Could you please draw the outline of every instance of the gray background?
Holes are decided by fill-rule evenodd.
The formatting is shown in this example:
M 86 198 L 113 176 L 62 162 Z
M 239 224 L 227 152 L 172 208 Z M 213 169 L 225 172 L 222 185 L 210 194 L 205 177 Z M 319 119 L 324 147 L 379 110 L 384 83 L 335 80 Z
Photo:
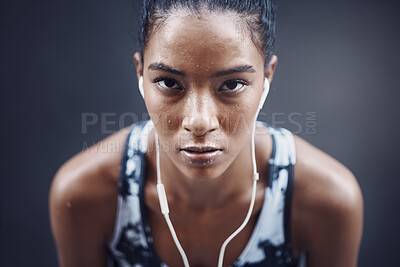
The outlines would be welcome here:
M 61 164 L 84 147 L 102 139 L 110 133 L 139 119 L 146 118 L 144 106 L 138 94 L 132 56 L 135 50 L 138 3 L 130 1 L 61 1 L 57 0 L 21 1 L 1 0 L 0 5 L 0 63 L 1 113 L 0 248 L 0 266 L 57 266 L 56 254 L 50 230 L 48 212 L 48 191 L 52 177 Z M 365 203 L 365 228 L 360 254 L 359 266 L 395 266 L 399 245 L 399 176 L 397 172 L 399 144 L 397 137 L 399 130 L 399 80 L 400 73 L 399 4 L 395 1 L 315 0 L 311 1 L 281 0 L 279 5 L 277 54 L 279 63 L 262 119 L 278 126 L 285 126 L 342 162 L 355 173 L 363 191 Z M 82 132 L 82 116 L 89 113 L 99 116 L 99 122 Z M 121 116 L 127 119 L 120 123 Z

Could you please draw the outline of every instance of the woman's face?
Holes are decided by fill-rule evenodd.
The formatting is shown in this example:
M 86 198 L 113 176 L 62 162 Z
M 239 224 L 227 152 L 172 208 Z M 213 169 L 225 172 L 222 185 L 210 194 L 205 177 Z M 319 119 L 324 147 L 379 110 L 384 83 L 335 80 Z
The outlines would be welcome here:
M 186 176 L 199 179 L 209 179 L 220 176 L 239 158 L 245 145 L 250 146 L 251 130 L 263 88 L 265 74 L 264 67 L 264 58 L 252 41 L 251 36 L 243 22 L 233 14 L 219 14 L 205 11 L 198 17 L 183 11 L 173 12 L 157 31 L 153 32 L 144 51 L 144 62 L 143 66 L 136 60 L 139 72 L 143 72 L 145 102 L 150 116 L 154 123 L 162 148 L 176 167 Z M 250 165 L 250 154 L 246 154 L 248 160 Z

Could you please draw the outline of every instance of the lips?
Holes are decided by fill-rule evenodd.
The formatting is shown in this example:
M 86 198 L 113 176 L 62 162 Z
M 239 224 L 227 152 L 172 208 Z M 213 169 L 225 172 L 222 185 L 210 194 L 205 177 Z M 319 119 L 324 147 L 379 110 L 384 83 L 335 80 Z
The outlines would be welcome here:
M 209 146 L 200 147 L 196 146 L 190 146 L 184 148 L 180 150 L 181 154 L 192 164 L 199 165 L 207 165 L 211 164 L 221 155 L 223 150 L 215 147 Z
M 180 150 L 182 150 L 195 153 L 201 153 L 212 152 L 218 150 L 222 150 L 211 146 L 200 147 L 190 146 L 191 147 L 187 147 Z

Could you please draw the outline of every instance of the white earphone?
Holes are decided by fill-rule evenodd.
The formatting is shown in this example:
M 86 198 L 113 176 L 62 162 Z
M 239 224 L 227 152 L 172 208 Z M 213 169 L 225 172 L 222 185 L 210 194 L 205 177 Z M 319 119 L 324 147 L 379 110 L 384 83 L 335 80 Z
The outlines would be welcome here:
M 269 93 L 270 85 L 269 81 L 266 77 L 264 80 L 264 87 L 262 95 L 260 99 L 259 106 L 259 110 L 261 110 L 264 104 Z
M 143 99 L 144 99 L 144 95 L 143 84 L 143 76 L 140 76 L 138 84 L 139 91 Z
M 224 242 L 221 247 L 218 260 L 218 267 L 222 267 L 225 250 L 230 241 L 240 233 L 244 228 L 247 224 L 251 216 L 254 206 L 256 194 L 256 190 L 257 182 L 259 179 L 259 174 L 257 170 L 255 155 L 255 145 L 254 140 L 256 121 L 260 111 L 262 108 L 268 95 L 270 87 L 270 84 L 267 78 L 265 78 L 264 83 L 264 88 L 255 117 L 253 126 L 252 130 L 251 143 L 252 149 L 251 151 L 252 155 L 253 177 L 252 197 L 251 198 L 250 206 L 245 219 L 236 231 L 231 234 Z M 160 158 L 159 139 L 156 131 L 155 133 L 156 145 L 156 156 L 157 178 L 157 192 L 159 200 L 161 211 L 166 221 L 171 234 L 177 248 L 182 258 L 185 267 L 190 267 L 189 262 L 185 253 L 179 241 L 171 221 L 169 217 L 169 210 L 167 198 L 164 186 L 161 179 Z M 139 79 L 139 91 L 144 99 L 143 86 L 143 75 Z

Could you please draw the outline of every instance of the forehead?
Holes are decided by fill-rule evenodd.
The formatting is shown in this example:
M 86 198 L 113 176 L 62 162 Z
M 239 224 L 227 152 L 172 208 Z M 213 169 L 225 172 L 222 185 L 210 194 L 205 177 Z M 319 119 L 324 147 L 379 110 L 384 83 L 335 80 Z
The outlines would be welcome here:
M 209 69 L 216 68 L 221 69 L 237 65 L 246 64 L 254 66 L 263 65 L 264 59 L 257 48 L 252 41 L 249 29 L 245 26 L 245 22 L 234 13 L 202 12 L 199 16 L 185 11 L 176 11 L 171 13 L 158 29 L 151 35 L 144 53 L 144 60 L 146 65 L 156 62 L 172 65 L 177 68 L 194 69 L 204 68 Z

